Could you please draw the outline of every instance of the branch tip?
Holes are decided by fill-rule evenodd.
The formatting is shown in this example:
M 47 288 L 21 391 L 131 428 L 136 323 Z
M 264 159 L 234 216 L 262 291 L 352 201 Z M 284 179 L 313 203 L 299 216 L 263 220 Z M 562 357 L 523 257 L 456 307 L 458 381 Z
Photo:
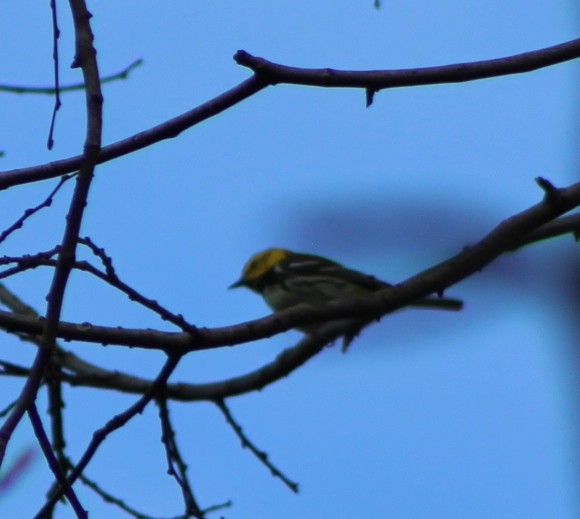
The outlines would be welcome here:
M 561 190 L 555 187 L 550 181 L 543 177 L 536 177 L 535 181 L 538 185 L 545 193 L 545 200 L 550 203 L 556 203 L 561 197 Z
M 254 57 L 247 52 L 241 49 L 235 53 L 233 58 L 236 63 L 243 66 L 250 66 L 251 61 Z

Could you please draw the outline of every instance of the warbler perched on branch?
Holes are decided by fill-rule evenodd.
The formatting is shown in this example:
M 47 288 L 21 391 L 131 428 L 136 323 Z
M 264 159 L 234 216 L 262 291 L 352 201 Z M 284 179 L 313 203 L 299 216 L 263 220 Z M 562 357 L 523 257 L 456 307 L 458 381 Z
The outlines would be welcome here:
M 276 312 L 304 303 L 316 306 L 323 305 L 333 301 L 349 301 L 364 297 L 385 288 L 393 286 L 372 276 L 344 267 L 338 263 L 320 256 L 289 251 L 284 249 L 272 248 L 256 254 L 250 258 L 244 267 L 240 279 L 228 288 L 246 287 L 261 295 L 270 308 Z M 450 298 L 428 297 L 412 303 L 410 307 L 458 311 L 463 307 L 462 301 Z M 353 318 L 330 321 L 345 328 L 341 334 L 344 338 L 343 351 L 363 328 L 374 319 Z M 298 327 L 300 331 L 312 335 L 329 323 L 321 322 Z

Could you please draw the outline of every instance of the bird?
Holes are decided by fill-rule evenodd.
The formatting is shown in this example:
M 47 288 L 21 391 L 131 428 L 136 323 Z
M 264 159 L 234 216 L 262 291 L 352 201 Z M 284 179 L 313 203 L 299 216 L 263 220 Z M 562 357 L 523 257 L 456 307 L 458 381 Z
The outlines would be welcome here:
M 345 267 L 339 263 L 318 255 L 296 252 L 281 248 L 269 248 L 254 255 L 247 261 L 238 280 L 229 286 L 229 289 L 245 287 L 261 296 L 267 304 L 275 313 L 304 303 L 316 306 L 327 304 L 333 301 L 350 301 L 370 295 L 380 290 L 394 286 L 373 276 Z M 338 326 L 343 337 L 343 351 L 346 351 L 352 341 L 364 327 L 375 319 L 354 318 L 330 321 Z M 410 307 L 457 311 L 463 307 L 463 302 L 457 299 L 430 296 L 411 303 Z M 327 323 L 323 322 L 296 327 L 299 331 L 313 336 Z

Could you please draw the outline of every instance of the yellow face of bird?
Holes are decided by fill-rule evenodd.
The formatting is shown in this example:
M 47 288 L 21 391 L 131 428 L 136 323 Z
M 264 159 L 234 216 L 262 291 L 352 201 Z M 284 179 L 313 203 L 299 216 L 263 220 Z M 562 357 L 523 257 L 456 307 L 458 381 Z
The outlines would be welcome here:
M 228 288 L 234 288 L 242 286 L 251 286 L 253 282 L 259 279 L 273 268 L 277 264 L 288 257 L 289 251 L 282 249 L 273 248 L 257 253 L 248 260 L 243 269 L 240 279 Z

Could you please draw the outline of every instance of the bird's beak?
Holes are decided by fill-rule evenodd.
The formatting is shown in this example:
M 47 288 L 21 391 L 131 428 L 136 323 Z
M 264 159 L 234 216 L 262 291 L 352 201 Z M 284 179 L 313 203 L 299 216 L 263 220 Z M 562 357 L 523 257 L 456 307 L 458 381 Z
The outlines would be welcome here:
M 245 280 L 242 278 L 237 281 L 229 286 L 228 289 L 232 289 L 237 288 L 244 286 L 245 286 Z

